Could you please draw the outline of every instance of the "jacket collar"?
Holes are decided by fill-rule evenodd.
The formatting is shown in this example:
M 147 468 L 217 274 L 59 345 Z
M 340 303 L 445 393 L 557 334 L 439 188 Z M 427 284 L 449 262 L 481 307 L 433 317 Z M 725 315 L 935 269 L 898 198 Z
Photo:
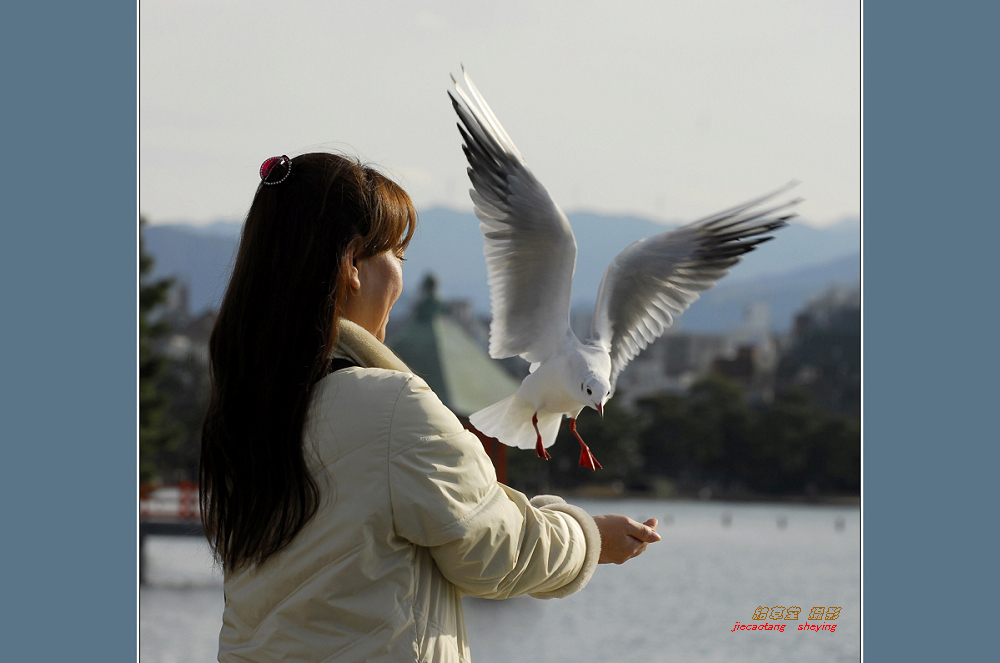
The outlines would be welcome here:
M 403 372 L 412 373 L 411 369 L 388 348 L 369 332 L 354 322 L 341 318 L 338 322 L 339 327 L 337 344 L 331 356 L 349 359 L 362 368 L 379 368 Z

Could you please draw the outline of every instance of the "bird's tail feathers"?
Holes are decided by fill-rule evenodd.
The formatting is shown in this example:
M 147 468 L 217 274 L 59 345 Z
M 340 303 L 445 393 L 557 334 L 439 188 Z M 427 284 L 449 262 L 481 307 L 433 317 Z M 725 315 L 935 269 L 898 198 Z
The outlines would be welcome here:
M 525 449 L 535 449 L 537 438 L 531 419 L 536 413 L 528 402 L 514 394 L 514 395 L 485 408 L 471 415 L 470 421 L 479 431 L 488 436 L 497 438 L 501 442 L 509 446 Z M 563 415 L 544 412 L 538 412 L 538 428 L 543 437 L 543 446 L 548 447 L 555 443 L 561 421 Z

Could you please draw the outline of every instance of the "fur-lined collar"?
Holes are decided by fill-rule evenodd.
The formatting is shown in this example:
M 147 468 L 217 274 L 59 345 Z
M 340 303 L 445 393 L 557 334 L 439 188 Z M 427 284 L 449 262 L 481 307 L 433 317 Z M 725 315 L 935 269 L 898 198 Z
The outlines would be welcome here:
M 388 348 L 369 332 L 354 322 L 341 318 L 338 323 L 339 327 L 338 342 L 331 356 L 350 360 L 364 368 L 379 368 L 404 372 L 412 373 L 411 369 Z

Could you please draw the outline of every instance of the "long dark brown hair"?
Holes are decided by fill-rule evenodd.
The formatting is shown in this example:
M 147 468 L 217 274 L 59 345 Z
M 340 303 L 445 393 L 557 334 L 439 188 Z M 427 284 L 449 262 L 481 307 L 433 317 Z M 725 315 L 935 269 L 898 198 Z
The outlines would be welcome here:
M 214 553 L 228 571 L 259 564 L 286 546 L 317 511 L 320 490 L 308 471 L 303 448 L 303 429 L 313 386 L 327 371 L 330 353 L 336 341 L 339 316 L 346 294 L 349 243 L 360 237 L 362 258 L 407 246 L 417 219 L 411 200 L 399 186 L 375 170 L 346 157 L 317 152 L 292 158 L 290 175 L 278 185 L 259 186 L 245 222 L 233 272 L 210 339 L 211 400 L 203 426 L 199 476 L 202 523 Z M 266 181 L 281 180 L 288 166 L 283 163 L 275 166 Z

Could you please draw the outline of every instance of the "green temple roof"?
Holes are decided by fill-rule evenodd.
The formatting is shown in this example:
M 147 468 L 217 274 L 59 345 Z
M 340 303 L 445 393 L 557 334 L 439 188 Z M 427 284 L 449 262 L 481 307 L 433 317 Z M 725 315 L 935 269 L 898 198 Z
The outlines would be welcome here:
M 444 305 L 436 296 L 436 279 L 428 274 L 421 287 L 421 296 L 405 326 L 389 339 L 389 346 L 414 372 L 425 380 L 447 407 L 460 416 L 467 416 L 515 393 L 519 383 L 482 349 L 463 327 L 448 316 Z

